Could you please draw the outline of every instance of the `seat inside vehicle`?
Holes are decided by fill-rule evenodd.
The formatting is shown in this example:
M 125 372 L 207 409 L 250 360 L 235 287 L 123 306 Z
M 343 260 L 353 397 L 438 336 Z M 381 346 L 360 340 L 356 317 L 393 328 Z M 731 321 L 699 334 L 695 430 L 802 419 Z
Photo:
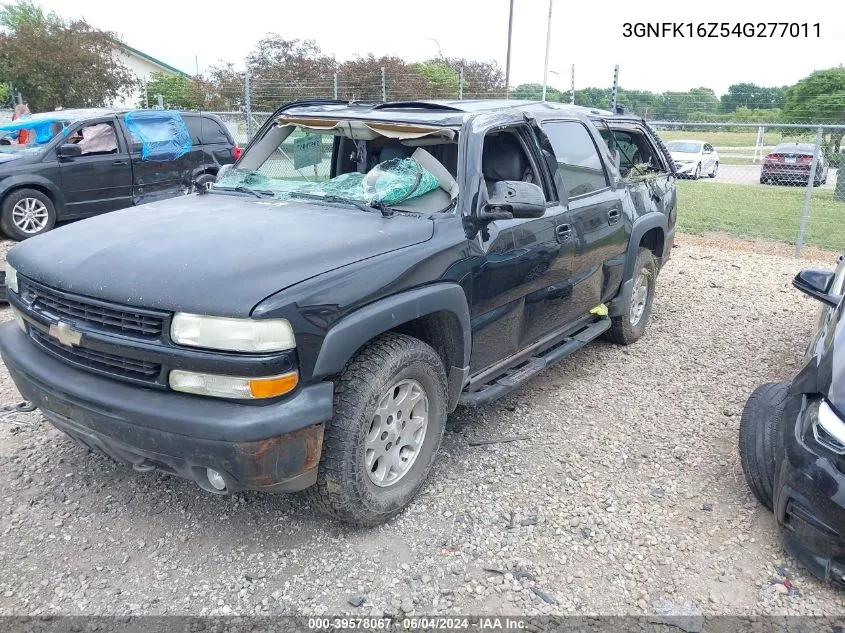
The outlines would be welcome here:
M 482 173 L 489 192 L 492 191 L 493 183 L 501 181 L 520 181 L 537 184 L 538 180 L 535 175 L 534 169 L 519 139 L 515 134 L 506 131 L 487 135 L 484 140 L 484 146 L 482 154 Z

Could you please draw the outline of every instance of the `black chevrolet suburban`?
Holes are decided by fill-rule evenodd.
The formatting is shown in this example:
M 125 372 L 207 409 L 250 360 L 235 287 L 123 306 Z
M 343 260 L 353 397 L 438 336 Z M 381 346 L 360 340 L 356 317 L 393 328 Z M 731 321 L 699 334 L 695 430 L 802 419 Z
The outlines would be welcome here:
M 38 136 L 30 133 L 30 138 L 44 141 L 25 145 L 0 142 L 0 227 L 6 235 L 16 240 L 22 240 L 50 230 L 59 222 L 86 217 L 183 194 L 212 182 L 223 165 L 234 163 L 241 151 L 220 117 L 206 113 L 180 112 L 192 144 L 184 154 L 171 160 L 146 160 L 142 154 L 142 143 L 128 128 L 125 118 L 131 111 L 103 109 L 84 109 L 41 113 L 20 121 L 16 125 L 29 121 L 40 130 Z
M 268 119 L 233 168 L 224 168 L 210 190 L 78 222 L 12 248 L 8 256 L 7 284 L 16 322 L 0 326 L 0 353 L 20 391 L 50 422 L 87 446 L 143 471 L 157 469 L 187 477 L 209 492 L 223 494 L 244 489 L 285 492 L 307 489 L 316 505 L 348 523 L 371 525 L 387 520 L 412 501 L 432 468 L 448 414 L 458 406 L 482 405 L 513 390 L 550 365 L 602 335 L 624 345 L 642 336 L 651 312 L 657 275 L 672 249 L 676 219 L 675 169 L 664 145 L 639 117 L 544 102 L 489 101 L 358 103 L 319 100 L 288 104 Z

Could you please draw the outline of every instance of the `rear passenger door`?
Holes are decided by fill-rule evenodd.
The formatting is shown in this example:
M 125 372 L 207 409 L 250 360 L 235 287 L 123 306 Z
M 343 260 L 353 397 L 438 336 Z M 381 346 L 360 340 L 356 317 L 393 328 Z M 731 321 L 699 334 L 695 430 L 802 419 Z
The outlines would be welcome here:
M 135 205 L 188 193 L 191 189 L 194 169 L 192 163 L 199 164 L 193 148 L 185 154 L 174 160 L 161 161 L 143 160 L 141 152 L 142 146 L 140 140 L 127 129 L 122 115 L 118 119 L 129 147 L 129 152 L 132 165 L 132 172 L 133 184 L 132 191 Z M 186 126 L 190 124 L 185 117 Z M 192 135 L 192 145 L 194 140 Z
M 558 192 L 559 197 L 568 204 L 569 218 L 569 230 L 567 239 L 574 247 L 573 277 L 572 284 L 577 293 L 568 309 L 573 312 L 560 316 L 567 319 L 588 314 L 590 310 L 615 295 L 621 275 L 630 229 L 623 207 L 624 187 L 611 186 L 609 174 L 600 156 L 598 143 L 603 141 L 581 120 L 544 121 L 542 128 L 552 147 L 557 164 L 559 179 L 566 191 Z

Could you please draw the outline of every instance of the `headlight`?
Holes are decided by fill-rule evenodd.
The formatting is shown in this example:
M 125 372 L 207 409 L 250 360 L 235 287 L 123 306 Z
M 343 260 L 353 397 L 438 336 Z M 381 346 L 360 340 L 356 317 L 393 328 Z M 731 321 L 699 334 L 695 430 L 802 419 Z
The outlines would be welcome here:
M 257 399 L 277 397 L 288 393 L 294 389 L 298 382 L 298 373 L 295 371 L 276 376 L 252 378 L 246 377 L 236 377 L 201 373 L 179 370 L 172 370 L 169 375 L 169 383 L 172 390 L 200 395 L 236 399 Z
M 813 421 L 813 433 L 816 441 L 835 453 L 842 455 L 845 454 L 845 423 L 833 410 L 826 401 L 822 400 L 810 405 L 811 408 L 819 407 L 817 412 L 810 410 L 807 414 L 815 418 Z
M 6 266 L 6 272 L 5 279 L 6 287 L 13 292 L 18 293 L 18 285 L 17 272 L 7 261 Z
M 188 346 L 240 352 L 266 352 L 281 351 L 295 348 L 295 337 L 290 323 L 284 319 L 255 320 L 205 316 L 183 313 L 175 313 L 171 326 L 171 338 L 175 343 Z

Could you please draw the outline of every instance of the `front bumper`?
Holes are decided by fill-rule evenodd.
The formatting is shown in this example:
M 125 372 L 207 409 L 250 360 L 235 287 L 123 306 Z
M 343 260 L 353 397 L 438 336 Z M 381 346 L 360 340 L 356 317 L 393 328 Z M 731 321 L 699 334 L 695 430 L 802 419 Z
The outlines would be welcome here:
M 146 388 L 123 383 L 71 367 L 38 350 L 15 322 L 0 325 L 0 354 L 21 394 L 39 408 L 50 422 L 84 444 L 140 471 L 156 469 L 192 479 L 206 491 L 227 493 L 243 489 L 286 492 L 302 489 L 314 484 L 321 452 L 324 424 L 332 415 L 333 384 L 325 383 L 299 389 L 293 396 L 283 401 L 262 405 L 255 405 Z M 221 473 L 227 484 L 222 492 L 211 486 L 206 474 L 209 467 Z
M 845 492 L 845 475 L 837 466 L 837 457 L 813 440 L 807 413 L 808 398 L 803 394 L 790 392 L 782 419 L 786 422 L 784 432 L 785 452 L 777 473 L 774 503 L 774 513 L 787 550 L 816 577 L 845 587 Z

